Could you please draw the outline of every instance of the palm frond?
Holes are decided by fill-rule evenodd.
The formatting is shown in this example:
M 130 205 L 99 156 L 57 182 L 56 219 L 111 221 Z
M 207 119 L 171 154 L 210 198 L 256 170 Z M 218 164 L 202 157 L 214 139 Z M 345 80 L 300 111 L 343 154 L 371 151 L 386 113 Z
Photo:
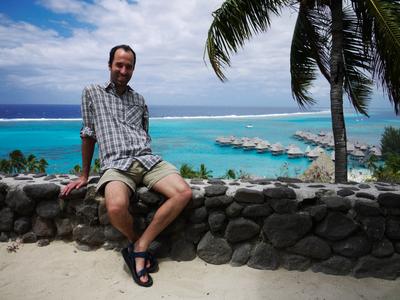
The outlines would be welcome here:
M 329 55 L 326 47 L 328 40 L 324 33 L 327 24 L 327 17 L 323 10 L 315 8 L 309 9 L 308 3 L 301 2 L 299 12 L 294 31 L 291 48 L 290 64 L 291 72 L 292 95 L 301 107 L 315 103 L 315 102 L 309 95 L 308 90 L 316 77 L 317 66 L 326 79 L 330 82 L 329 61 Z
M 230 54 L 235 53 L 244 45 L 245 41 L 250 39 L 253 35 L 265 31 L 270 27 L 271 17 L 274 15 L 280 15 L 282 8 L 290 4 L 291 0 L 228 0 L 223 3 L 221 7 L 212 14 L 214 18 L 208 32 L 205 49 L 212 67 L 220 80 L 227 80 L 222 70 L 226 66 L 230 66 Z
M 360 21 L 363 32 L 363 38 L 366 50 L 372 58 L 373 78 L 378 80 L 379 85 L 386 91 L 389 99 L 393 103 L 396 114 L 399 114 L 400 106 L 400 66 L 399 62 L 400 52 L 400 0 L 352 0 L 354 8 Z
M 345 8 L 343 12 L 343 56 L 345 77 L 344 78 L 344 88 L 348 96 L 351 103 L 357 111 L 367 116 L 367 109 L 371 94 L 372 94 L 372 81 L 370 80 L 371 74 L 371 59 L 364 51 L 363 37 L 361 28 L 359 26 L 357 17 L 351 9 Z

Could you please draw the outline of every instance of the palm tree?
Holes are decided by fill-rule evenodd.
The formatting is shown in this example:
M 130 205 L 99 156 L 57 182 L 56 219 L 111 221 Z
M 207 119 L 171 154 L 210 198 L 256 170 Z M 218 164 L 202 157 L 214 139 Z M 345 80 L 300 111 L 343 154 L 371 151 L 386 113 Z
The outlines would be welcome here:
M 308 91 L 316 76 L 317 68 L 331 85 L 330 98 L 332 123 L 335 145 L 335 182 L 347 182 L 347 164 L 346 133 L 343 110 L 343 90 L 358 113 L 367 115 L 368 103 L 371 97 L 373 80 L 383 88 L 398 115 L 400 106 L 400 0 L 346 0 L 344 8 L 342 0 L 227 0 L 213 14 L 214 19 L 209 29 L 206 44 L 206 50 L 211 64 L 216 74 L 222 81 L 227 80 L 222 69 L 230 64 L 230 54 L 235 53 L 255 34 L 265 31 L 269 28 L 272 15 L 279 15 L 285 6 L 296 10 L 298 14 L 292 40 L 290 62 L 292 96 L 302 109 L 315 103 Z
M 200 168 L 196 173 L 197 177 L 202 178 L 200 179 L 205 179 L 212 178 L 212 170 L 207 170 L 206 166 L 204 165 L 206 164 L 202 164 L 201 163 Z
M 81 174 L 82 170 L 81 166 L 78 164 L 74 166 L 73 169 L 72 168 L 69 172 L 70 174 L 79 175 Z
M 196 177 L 196 173 L 193 168 L 193 167 L 188 164 L 185 163 L 181 165 L 180 169 L 180 173 L 183 178 L 194 178 Z
M 223 177 L 223 178 L 230 179 L 236 179 L 236 173 L 234 169 L 228 169 Z
M 40 172 L 46 172 L 46 169 L 48 165 L 48 162 L 43 158 L 42 157 L 39 161 L 39 162 L 37 166 L 37 171 Z
M 19 173 L 25 170 L 26 159 L 22 151 L 18 150 L 13 150 L 13 151 L 9 153 L 9 157 L 10 171 L 12 172 Z

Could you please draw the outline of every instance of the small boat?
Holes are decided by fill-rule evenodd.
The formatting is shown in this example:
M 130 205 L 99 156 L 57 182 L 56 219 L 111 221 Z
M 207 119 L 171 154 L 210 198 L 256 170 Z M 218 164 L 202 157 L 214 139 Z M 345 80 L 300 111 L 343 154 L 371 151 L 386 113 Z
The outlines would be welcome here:
M 253 125 L 249 124 L 248 124 L 244 127 L 249 128 L 253 128 Z

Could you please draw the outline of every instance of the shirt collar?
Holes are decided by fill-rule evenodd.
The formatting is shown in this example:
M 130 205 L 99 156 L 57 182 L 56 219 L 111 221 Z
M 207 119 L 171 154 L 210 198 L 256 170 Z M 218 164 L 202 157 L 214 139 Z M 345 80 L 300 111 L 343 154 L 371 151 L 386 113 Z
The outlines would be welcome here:
M 104 87 L 107 91 L 111 89 L 114 91 L 115 91 L 115 84 L 113 82 L 109 81 L 107 81 L 104 85 Z M 133 90 L 128 84 L 127 87 L 127 91 L 133 91 Z

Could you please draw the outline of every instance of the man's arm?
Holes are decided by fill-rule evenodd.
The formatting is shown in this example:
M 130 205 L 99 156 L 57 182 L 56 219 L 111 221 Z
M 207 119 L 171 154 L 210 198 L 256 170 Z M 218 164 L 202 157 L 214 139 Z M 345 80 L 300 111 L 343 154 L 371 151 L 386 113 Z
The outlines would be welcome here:
M 65 187 L 61 193 L 61 196 L 66 196 L 74 189 L 78 189 L 83 186 L 87 185 L 89 176 L 91 161 L 93 156 L 96 140 L 92 138 L 86 137 L 82 137 L 82 172 L 80 177 L 76 180 L 71 182 Z

